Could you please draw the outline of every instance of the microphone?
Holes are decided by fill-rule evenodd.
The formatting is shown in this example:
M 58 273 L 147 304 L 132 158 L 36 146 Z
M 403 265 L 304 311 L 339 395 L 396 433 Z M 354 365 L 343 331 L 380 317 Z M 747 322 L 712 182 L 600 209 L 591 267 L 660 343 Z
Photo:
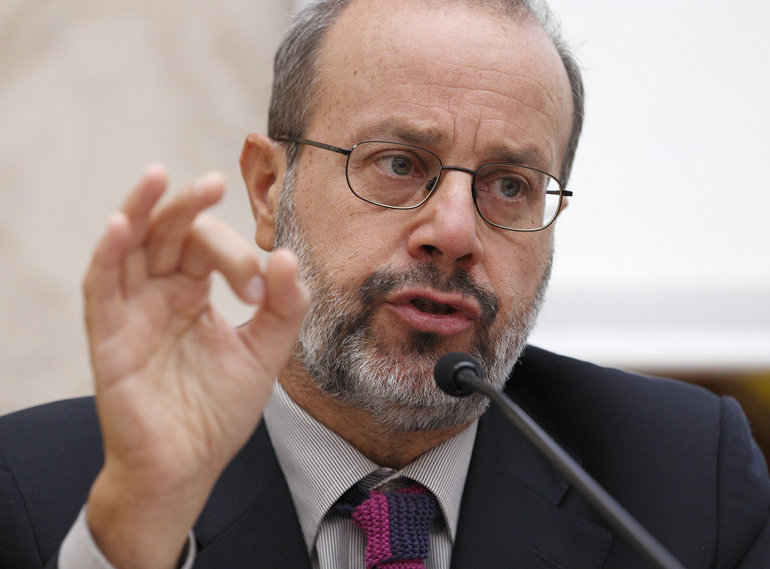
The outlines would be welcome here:
M 467 384 L 475 378 L 479 378 L 483 375 L 480 366 L 476 360 L 467 354 L 460 352 L 452 352 L 441 357 L 435 365 L 434 370 L 434 379 L 441 390 L 450 395 L 457 397 L 465 397 L 475 392 Z
M 529 416 L 504 393 L 483 380 L 480 364 L 469 355 L 461 352 L 453 352 L 440 357 L 434 368 L 434 379 L 439 388 L 447 394 L 457 397 L 465 397 L 476 391 L 488 397 L 519 430 L 580 493 L 609 524 L 619 534 L 657 569 L 685 569 L 683 565 L 666 549 Z

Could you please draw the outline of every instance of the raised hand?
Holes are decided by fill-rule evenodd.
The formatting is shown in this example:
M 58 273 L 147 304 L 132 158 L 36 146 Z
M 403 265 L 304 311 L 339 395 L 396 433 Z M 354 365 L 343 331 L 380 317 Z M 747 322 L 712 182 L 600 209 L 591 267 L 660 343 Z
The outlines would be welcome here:
M 308 303 L 307 293 L 296 277 L 296 259 L 288 250 L 273 253 L 263 274 L 251 247 L 226 224 L 201 212 L 219 200 L 225 188 L 222 176 L 213 172 L 192 183 L 162 205 L 157 204 L 168 183 L 164 167 L 151 165 L 120 211 L 112 215 L 96 249 L 84 283 L 88 334 L 96 386 L 96 401 L 105 444 L 105 464 L 89 494 L 88 522 L 98 546 L 116 567 L 174 567 L 188 535 L 221 471 L 249 438 L 258 423 L 273 382 L 288 359 Z M 257 308 L 254 318 L 241 328 L 232 328 L 209 302 L 210 273 L 219 270 L 239 297 Z

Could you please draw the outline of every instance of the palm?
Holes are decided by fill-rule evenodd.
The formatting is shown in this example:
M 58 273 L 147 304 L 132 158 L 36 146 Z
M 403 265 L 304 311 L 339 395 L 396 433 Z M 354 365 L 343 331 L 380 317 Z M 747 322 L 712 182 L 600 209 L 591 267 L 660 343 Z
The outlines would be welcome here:
M 117 454 L 130 459 L 138 452 L 148 452 L 147 437 L 151 438 L 158 460 L 179 466 L 210 461 L 215 453 L 232 454 L 232 447 L 242 443 L 243 433 L 250 430 L 259 416 L 259 402 L 264 399 L 264 385 L 253 381 L 257 373 L 254 356 L 243 343 L 237 331 L 230 328 L 207 302 L 205 285 L 176 277 L 173 282 L 150 282 L 140 296 L 127 300 L 123 326 L 112 336 L 94 347 L 94 364 L 100 385 L 99 402 L 101 414 L 115 416 L 119 410 L 130 410 L 132 423 L 142 427 L 141 433 L 105 433 Z
M 304 308 L 304 297 L 294 281 L 292 267 L 286 267 L 286 259 L 279 259 L 272 278 L 281 285 L 273 296 L 280 297 L 288 291 L 288 298 L 270 298 L 270 266 L 267 273 L 267 296 L 252 322 L 239 329 L 232 328 L 209 303 L 209 272 L 220 268 L 235 288 L 251 279 L 259 267 L 228 229 L 209 218 L 201 221 L 196 211 L 218 198 L 222 191 L 213 191 L 193 205 L 177 208 L 189 214 L 181 216 L 172 203 L 159 208 L 154 205 L 153 192 L 145 189 L 149 196 L 142 212 L 131 211 L 131 199 L 124 209 L 129 222 L 124 233 L 116 221 L 105 239 L 106 271 L 98 249 L 86 286 L 91 357 L 97 384 L 97 401 L 108 460 L 120 461 L 120 466 L 157 483 L 200 470 L 220 471 L 243 444 L 256 426 L 271 386 L 289 354 Z M 179 216 L 189 221 L 188 231 L 178 230 Z

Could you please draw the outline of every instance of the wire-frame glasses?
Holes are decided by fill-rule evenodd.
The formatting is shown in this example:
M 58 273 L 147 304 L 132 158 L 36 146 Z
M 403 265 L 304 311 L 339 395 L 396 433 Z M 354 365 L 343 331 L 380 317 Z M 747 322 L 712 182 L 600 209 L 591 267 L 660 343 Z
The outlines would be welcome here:
M 452 166 L 444 166 L 437 155 L 427 150 L 403 143 L 383 141 L 364 141 L 348 149 L 298 137 L 284 136 L 277 140 L 309 145 L 347 156 L 346 175 L 350 190 L 360 199 L 379 206 L 395 209 L 414 209 L 425 203 L 436 189 L 444 170 L 462 171 L 472 175 L 472 195 L 478 213 L 487 223 L 503 229 L 515 231 L 539 231 L 550 225 L 556 218 L 561 208 L 563 198 L 571 196 L 572 192 L 563 190 L 559 180 L 546 172 L 531 167 L 501 163 L 483 164 L 475 170 Z

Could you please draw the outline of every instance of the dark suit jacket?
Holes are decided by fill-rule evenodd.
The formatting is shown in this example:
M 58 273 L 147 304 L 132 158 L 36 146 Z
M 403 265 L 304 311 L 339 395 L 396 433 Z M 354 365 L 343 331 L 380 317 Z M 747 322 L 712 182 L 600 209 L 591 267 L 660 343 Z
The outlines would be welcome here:
M 688 568 L 770 569 L 770 482 L 765 464 L 737 403 L 683 383 L 637 376 L 564 358 L 530 347 L 517 365 L 506 390 L 578 459 L 586 469 Z M 452 568 L 558 569 L 641 568 L 646 565 L 597 515 L 576 492 L 496 410 L 490 409 L 481 420 L 464 493 Z M 101 439 L 91 398 L 52 404 L 9 415 L 0 420 L 0 569 L 22 569 L 54 566 L 59 545 L 77 515 L 102 462 Z M 309 568 L 309 561 L 289 492 L 263 424 L 222 475 L 194 530 L 199 547 L 195 568 Z

